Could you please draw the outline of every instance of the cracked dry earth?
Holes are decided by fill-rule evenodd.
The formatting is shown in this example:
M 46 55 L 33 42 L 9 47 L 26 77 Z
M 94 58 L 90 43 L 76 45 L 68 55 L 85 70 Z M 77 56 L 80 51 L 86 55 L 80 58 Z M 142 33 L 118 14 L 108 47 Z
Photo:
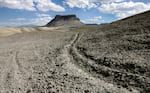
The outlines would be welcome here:
M 128 89 L 124 87 L 108 81 L 112 78 L 103 77 L 101 73 L 106 71 L 111 72 L 116 72 L 120 73 L 118 70 L 109 68 L 109 67 L 97 65 L 95 61 L 87 57 L 80 53 L 76 47 L 77 42 L 79 42 L 83 34 L 83 33 L 79 32 L 63 31 L 45 31 L 41 32 L 34 32 L 18 34 L 13 35 L 5 37 L 0 37 L 0 93 L 139 93 L 139 91 L 134 88 Z M 99 69 L 99 73 L 95 72 Z

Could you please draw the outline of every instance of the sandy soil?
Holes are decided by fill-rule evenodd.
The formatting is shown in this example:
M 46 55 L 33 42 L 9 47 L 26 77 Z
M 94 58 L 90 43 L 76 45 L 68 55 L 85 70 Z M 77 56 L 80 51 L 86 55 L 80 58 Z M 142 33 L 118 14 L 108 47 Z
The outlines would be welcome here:
M 67 32 L 67 28 L 63 26 L 58 26 L 60 27 L 49 27 L 51 28 L 47 27 L 36 27 L 22 28 L 24 27 L 20 28 L 0 28 L 0 36 L 7 36 L 19 33 L 31 32 L 42 31 L 47 31 L 60 30 L 60 29 L 63 30 L 65 29 Z
M 97 68 L 98 65 L 92 60 L 88 59 L 77 50 L 76 45 L 80 40 L 83 34 L 82 32 L 68 31 L 67 32 L 67 28 L 63 29 L 50 29 L 41 27 L 40 29 L 35 29 L 38 31 L 30 31 L 29 33 L 21 31 L 17 29 L 7 29 L 7 34 L 0 37 L 0 93 L 138 93 L 140 92 L 134 89 L 130 89 L 130 90 L 114 84 L 106 80 L 99 77 L 94 76 L 94 70 L 91 70 L 91 65 Z M 109 69 L 101 65 L 100 68 L 105 69 Z M 0 32 L 5 33 L 5 31 L 0 29 Z M 9 35 L 12 34 L 8 32 L 12 30 L 13 35 Z M 35 28 L 26 29 L 25 31 L 30 30 Z

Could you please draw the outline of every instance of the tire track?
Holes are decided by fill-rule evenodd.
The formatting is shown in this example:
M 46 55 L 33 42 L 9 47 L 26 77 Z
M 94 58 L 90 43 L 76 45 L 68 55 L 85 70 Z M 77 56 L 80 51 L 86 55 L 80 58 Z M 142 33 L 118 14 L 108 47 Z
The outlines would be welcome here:
M 66 45 L 62 48 L 61 53 L 58 59 L 57 57 L 57 59 L 62 61 L 60 62 L 65 62 L 65 68 L 69 69 L 70 70 L 72 74 L 76 74 L 76 72 L 80 73 L 79 75 L 81 76 L 85 76 L 90 77 L 88 76 L 87 75 L 84 71 L 80 70 L 82 69 L 76 68 L 78 67 L 71 62 L 72 58 L 69 52 L 70 50 L 70 49 L 77 40 L 79 37 L 79 32 L 78 34 L 74 34 L 76 35 L 71 38 L 72 40 Z M 81 75 L 81 72 L 83 74 L 85 75 Z
M 71 47 L 69 53 L 70 51 L 70 54 L 76 62 L 77 63 L 73 63 L 75 64 L 85 71 L 92 75 L 94 77 L 96 77 L 104 80 L 111 83 L 116 84 L 120 86 L 121 84 L 121 86 L 130 90 L 134 90 L 135 89 L 141 91 L 143 93 L 147 93 L 148 90 L 149 92 L 148 88 L 150 85 L 150 83 L 147 81 L 150 81 L 148 77 L 144 76 L 142 76 L 138 74 L 127 72 L 123 72 L 117 69 L 116 69 L 106 66 L 99 64 L 93 60 L 89 58 L 88 58 L 80 53 L 78 51 L 76 47 L 76 43 L 80 40 L 81 36 L 81 35 L 77 37 L 74 43 L 72 43 Z
M 115 69 L 121 70 L 123 72 L 129 72 L 135 74 L 137 74 L 143 76 L 147 76 L 147 78 L 150 74 L 150 69 L 145 65 L 146 66 L 141 66 L 137 64 L 132 63 L 131 61 L 131 63 L 127 62 L 129 63 L 121 63 L 121 61 L 120 63 L 121 59 L 119 59 L 117 60 L 116 58 L 112 58 L 112 59 L 110 58 L 105 57 L 102 59 L 96 59 L 92 57 L 94 56 L 91 56 L 85 53 L 84 50 L 86 49 L 79 47 L 77 47 L 78 52 L 86 58 L 90 59 L 96 62 L 96 64 L 97 64 L 108 67 Z M 115 60 L 111 60 L 114 59 L 115 59 Z M 116 62 L 118 61 L 119 60 L 119 62 Z
M 3 74 L 2 72 L 3 78 L 2 76 L 3 82 L 1 83 L 2 89 L 1 88 L 0 92 L 5 93 L 21 93 L 23 88 L 24 82 L 23 77 L 24 79 L 23 75 L 23 71 L 20 63 L 19 62 L 19 58 L 18 60 L 17 56 L 19 52 L 13 51 L 10 53 L 10 57 L 9 55 L 7 62 L 6 60 L 6 64 L 3 70 Z
M 110 82 L 106 82 L 101 79 L 98 78 L 93 75 L 94 74 L 91 74 L 96 72 L 91 70 L 90 74 L 88 71 L 89 69 L 93 69 L 93 67 L 97 67 L 98 69 L 98 65 L 94 64 L 96 63 L 91 60 L 84 57 L 78 53 L 76 47 L 75 47 L 77 42 L 79 41 L 82 35 L 83 34 L 77 33 L 77 34 L 76 33 L 74 37 L 70 42 L 70 43 L 65 46 L 64 47 L 61 51 L 61 55 L 59 57 L 60 60 L 64 62 L 65 62 L 66 66 L 65 64 L 65 69 L 66 67 L 68 71 L 68 68 L 71 72 L 71 74 L 79 75 L 80 77 L 89 78 L 90 82 L 99 86 L 100 87 L 102 87 L 109 90 L 109 87 L 108 89 Z M 114 88 L 118 90 L 121 90 L 115 85 L 113 85 Z M 127 93 L 123 91 L 127 91 L 128 90 L 121 88 L 123 90 L 122 93 Z M 133 93 L 139 93 L 135 90 L 133 89 L 135 92 Z M 103 67 L 99 68 L 102 69 L 103 69 Z M 129 90 L 128 93 L 130 93 Z M 85 63 L 86 62 L 88 63 Z

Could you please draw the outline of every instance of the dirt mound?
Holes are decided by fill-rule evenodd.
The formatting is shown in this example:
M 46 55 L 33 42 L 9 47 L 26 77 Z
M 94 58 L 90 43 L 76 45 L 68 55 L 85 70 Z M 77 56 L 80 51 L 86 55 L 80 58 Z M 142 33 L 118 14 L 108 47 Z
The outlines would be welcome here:
M 64 16 L 60 15 L 56 15 L 55 18 L 46 25 L 46 26 L 50 27 L 48 26 L 79 26 L 84 25 L 80 20 L 80 19 L 75 16 L 77 15 L 62 15 Z

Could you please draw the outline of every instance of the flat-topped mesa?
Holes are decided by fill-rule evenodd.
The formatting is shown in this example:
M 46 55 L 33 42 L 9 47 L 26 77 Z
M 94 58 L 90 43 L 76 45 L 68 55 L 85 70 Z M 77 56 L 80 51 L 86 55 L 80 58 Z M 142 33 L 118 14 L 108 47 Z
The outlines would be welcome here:
M 80 20 L 80 19 L 75 16 L 77 15 L 56 15 L 54 19 L 49 22 L 46 26 L 50 27 L 51 26 L 79 26 L 84 25 Z
M 75 16 L 77 15 L 66 15 L 62 16 L 60 15 L 56 15 L 55 19 L 58 20 L 78 20 L 80 19 Z

